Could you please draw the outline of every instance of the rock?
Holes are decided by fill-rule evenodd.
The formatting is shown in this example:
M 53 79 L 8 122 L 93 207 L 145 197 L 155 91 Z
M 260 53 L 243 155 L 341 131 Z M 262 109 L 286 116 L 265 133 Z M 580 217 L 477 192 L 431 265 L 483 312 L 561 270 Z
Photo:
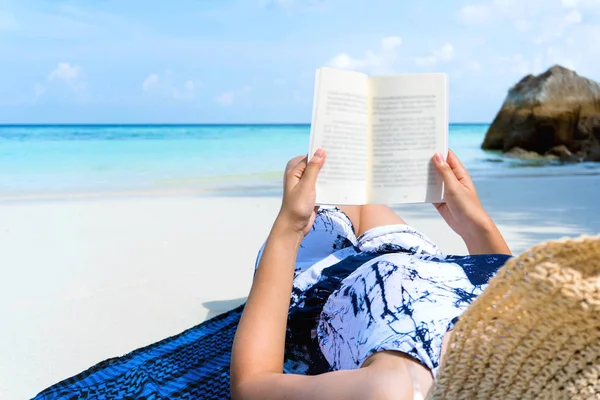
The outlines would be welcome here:
M 569 156 L 573 155 L 565 145 L 558 145 L 549 150 L 546 154 L 549 155 L 555 155 L 560 157 L 565 156 Z
M 597 145 L 589 150 L 587 154 L 586 153 L 585 161 L 596 162 L 600 162 L 600 145 Z
M 542 159 L 542 156 L 538 153 L 534 151 L 528 151 L 522 148 L 518 147 L 515 147 L 505 153 L 505 156 L 509 158 L 516 158 L 528 160 L 538 160 Z
M 558 155 L 552 154 L 548 154 L 542 155 L 534 151 L 529 151 L 519 147 L 515 147 L 510 150 L 503 155 L 509 158 L 516 158 L 524 160 L 547 161 L 553 161 L 561 159 Z
M 580 162 L 581 158 L 575 155 L 564 145 L 560 145 L 554 147 L 547 152 L 546 152 L 545 156 L 557 156 L 560 161 L 569 163 Z
M 489 129 L 482 145 L 483 149 L 501 150 L 505 152 L 517 147 L 544 155 L 557 146 L 563 145 L 572 154 L 568 156 L 563 152 L 556 156 L 571 159 L 574 152 L 587 159 L 590 153 L 600 142 L 600 84 L 580 76 L 573 71 L 560 66 L 554 66 L 539 76 L 528 75 L 510 89 L 502 107 Z

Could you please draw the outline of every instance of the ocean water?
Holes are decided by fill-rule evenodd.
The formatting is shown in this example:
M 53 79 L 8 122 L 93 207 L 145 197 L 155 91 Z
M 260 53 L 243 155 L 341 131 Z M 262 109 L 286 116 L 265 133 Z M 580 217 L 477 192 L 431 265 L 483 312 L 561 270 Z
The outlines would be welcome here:
M 0 199 L 46 195 L 118 193 L 169 192 L 214 192 L 235 194 L 246 193 L 275 193 L 280 186 L 281 173 L 288 159 L 307 152 L 310 125 L 170 125 L 16 126 L 0 126 Z M 496 152 L 482 151 L 480 146 L 488 126 L 484 124 L 452 124 L 450 128 L 449 143 L 475 179 L 498 179 L 504 177 L 593 174 L 600 174 L 600 166 L 588 163 L 573 165 L 547 165 L 540 169 L 539 164 L 508 159 Z

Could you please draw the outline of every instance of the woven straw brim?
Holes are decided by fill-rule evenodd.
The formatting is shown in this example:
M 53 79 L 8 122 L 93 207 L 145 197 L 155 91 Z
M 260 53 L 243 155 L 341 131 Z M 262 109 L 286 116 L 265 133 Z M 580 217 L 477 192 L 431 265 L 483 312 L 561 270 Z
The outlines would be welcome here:
M 506 263 L 490 281 L 489 285 L 460 318 L 454 330 L 436 382 L 427 399 L 600 399 L 600 236 L 550 242 L 539 245 Z

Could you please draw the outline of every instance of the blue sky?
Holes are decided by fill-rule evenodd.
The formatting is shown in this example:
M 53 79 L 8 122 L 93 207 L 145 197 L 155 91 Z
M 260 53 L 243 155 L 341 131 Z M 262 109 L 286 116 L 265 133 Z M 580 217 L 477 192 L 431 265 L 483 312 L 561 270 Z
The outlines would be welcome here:
M 494 117 L 511 85 L 527 73 L 538 73 L 557 63 L 576 69 L 579 74 L 600 81 L 600 0 L 484 0 L 480 1 L 294 0 L 179 0 L 168 2 L 125 0 L 0 0 L 0 123 L 183 123 L 310 122 L 314 69 L 328 65 L 360 70 L 371 74 L 445 72 L 450 76 L 450 114 L 452 122 L 488 122 Z

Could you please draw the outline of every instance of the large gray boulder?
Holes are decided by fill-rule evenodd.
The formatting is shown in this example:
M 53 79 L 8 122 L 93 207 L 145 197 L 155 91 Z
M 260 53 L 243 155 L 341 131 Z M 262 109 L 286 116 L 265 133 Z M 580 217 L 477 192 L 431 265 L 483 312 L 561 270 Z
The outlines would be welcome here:
M 580 76 L 572 70 L 556 65 L 538 76 L 528 75 L 510 89 L 502 107 L 489 129 L 482 145 L 483 149 L 501 150 L 507 152 L 516 147 L 544 155 L 557 146 L 563 145 L 578 158 L 590 161 L 600 161 L 600 88 L 600 84 L 589 79 Z

